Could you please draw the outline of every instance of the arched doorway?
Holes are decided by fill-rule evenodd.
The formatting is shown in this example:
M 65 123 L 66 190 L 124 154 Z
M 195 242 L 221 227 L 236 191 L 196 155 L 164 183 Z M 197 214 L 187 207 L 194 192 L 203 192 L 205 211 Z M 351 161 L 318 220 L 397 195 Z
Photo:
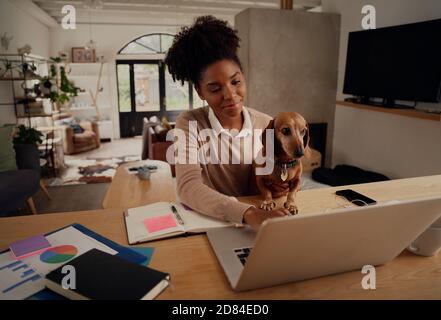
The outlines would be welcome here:
M 118 57 L 116 61 L 118 90 L 118 100 L 121 137 L 128 137 L 141 134 L 144 117 L 150 118 L 155 115 L 160 119 L 165 116 L 170 121 L 174 121 L 182 111 L 202 106 L 201 101 L 190 83 L 186 83 L 182 86 L 180 82 L 174 82 L 163 61 L 166 53 L 173 41 L 173 35 L 162 33 L 143 35 L 131 41 L 121 48 L 118 53 Z

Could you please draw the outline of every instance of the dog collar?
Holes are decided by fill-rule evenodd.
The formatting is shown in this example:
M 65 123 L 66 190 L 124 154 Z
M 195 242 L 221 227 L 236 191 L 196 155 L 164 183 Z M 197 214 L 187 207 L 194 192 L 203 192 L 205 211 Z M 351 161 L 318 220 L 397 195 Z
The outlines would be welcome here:
M 286 169 L 291 168 L 297 165 L 298 161 L 298 159 L 294 159 L 294 160 L 287 162 L 276 161 L 275 163 L 280 167 Z
M 276 161 L 276 165 L 280 166 L 281 167 L 281 171 L 280 178 L 283 182 L 287 180 L 288 176 L 288 169 L 294 167 L 298 162 L 297 158 L 296 160 L 295 158 L 294 160 L 287 162 Z

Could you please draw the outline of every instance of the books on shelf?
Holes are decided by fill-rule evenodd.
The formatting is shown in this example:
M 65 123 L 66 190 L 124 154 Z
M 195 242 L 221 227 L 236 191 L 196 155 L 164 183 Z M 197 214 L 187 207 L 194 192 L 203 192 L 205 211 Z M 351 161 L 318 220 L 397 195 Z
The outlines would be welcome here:
M 133 244 L 166 238 L 182 235 L 190 234 L 203 233 L 210 229 L 222 227 L 234 226 L 236 224 L 221 221 L 199 213 L 192 210 L 182 204 L 170 202 L 158 202 L 153 204 L 127 209 L 124 214 L 129 244 Z

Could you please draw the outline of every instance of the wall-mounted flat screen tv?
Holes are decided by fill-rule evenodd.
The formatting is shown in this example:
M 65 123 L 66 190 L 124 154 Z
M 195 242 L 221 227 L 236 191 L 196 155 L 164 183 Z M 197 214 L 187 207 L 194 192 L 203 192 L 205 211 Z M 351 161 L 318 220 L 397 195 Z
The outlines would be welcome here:
M 441 74 L 441 19 L 422 22 L 383 28 L 352 32 L 349 33 L 345 76 L 343 93 L 366 98 L 381 98 L 389 100 L 400 100 L 430 102 L 440 102 Z

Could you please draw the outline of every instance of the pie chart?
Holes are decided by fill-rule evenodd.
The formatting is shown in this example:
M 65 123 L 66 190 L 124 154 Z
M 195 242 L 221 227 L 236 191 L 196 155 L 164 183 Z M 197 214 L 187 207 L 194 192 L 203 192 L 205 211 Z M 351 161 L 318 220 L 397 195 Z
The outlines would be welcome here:
M 75 246 L 69 245 L 61 245 L 63 246 L 59 246 L 51 248 L 47 250 L 41 254 L 40 259 L 43 262 L 50 264 L 56 264 L 65 262 L 70 260 L 76 256 L 78 252 L 78 250 Z

